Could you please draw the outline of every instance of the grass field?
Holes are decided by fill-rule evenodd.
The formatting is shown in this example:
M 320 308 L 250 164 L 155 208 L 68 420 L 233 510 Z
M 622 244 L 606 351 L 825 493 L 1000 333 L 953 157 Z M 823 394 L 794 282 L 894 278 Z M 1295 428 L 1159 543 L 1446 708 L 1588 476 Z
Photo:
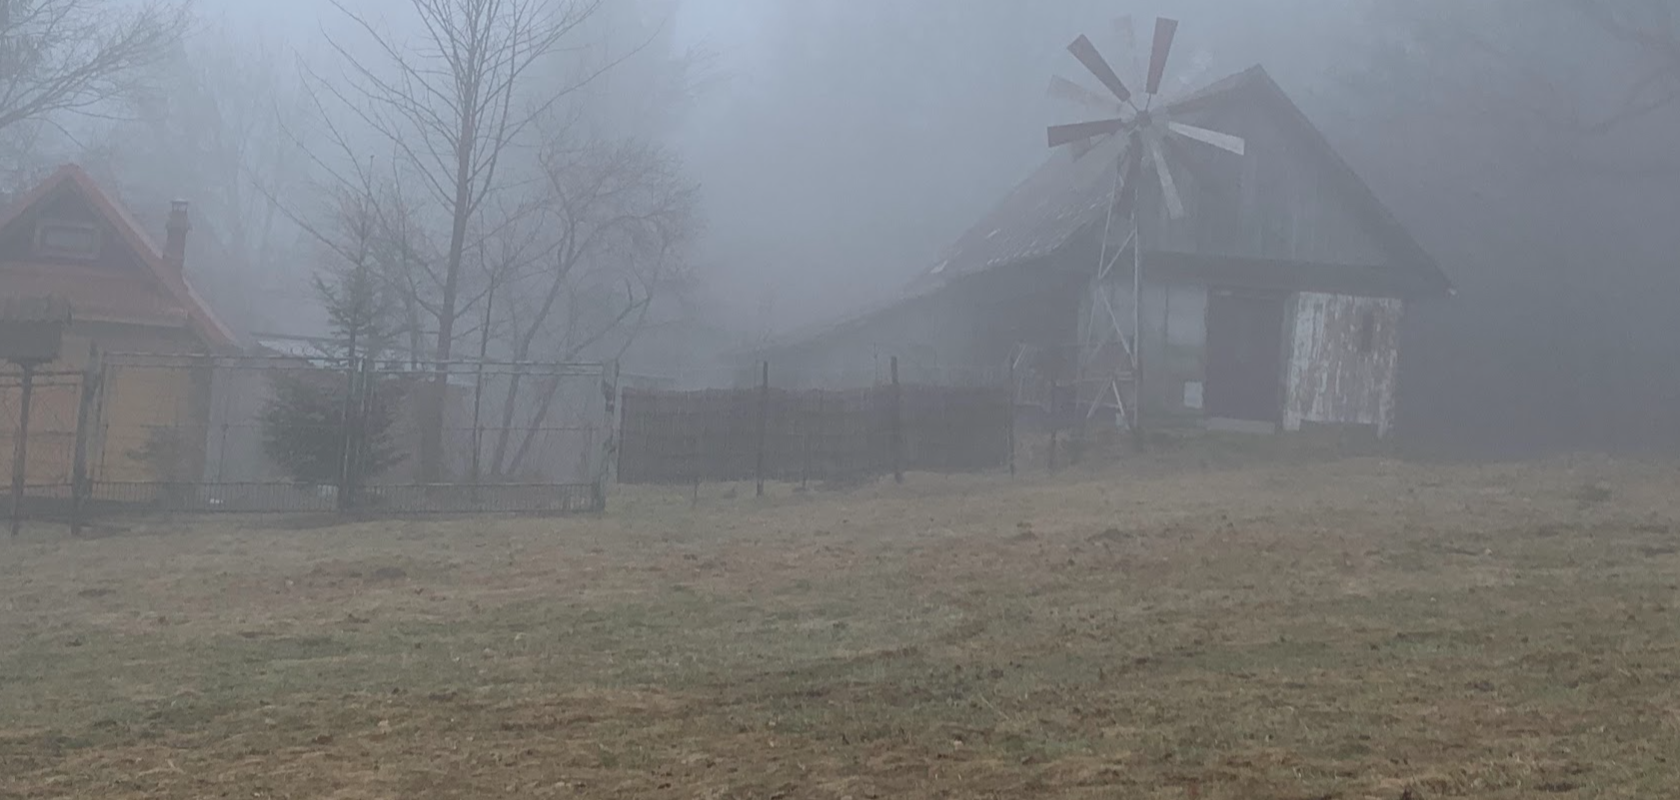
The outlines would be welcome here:
M 1654 798 L 1680 794 L 1680 469 L 1600 460 L 1477 467 L 1346 460 L 1216 469 L 1187 465 L 1125 468 L 1016 479 L 912 476 L 907 486 L 734 498 L 708 486 L 694 509 L 682 494 L 621 493 L 602 519 L 437 519 L 344 525 L 244 518 L 142 523 L 78 542 L 49 527 L 0 544 L 0 798 L 131 798 L 935 798 Z

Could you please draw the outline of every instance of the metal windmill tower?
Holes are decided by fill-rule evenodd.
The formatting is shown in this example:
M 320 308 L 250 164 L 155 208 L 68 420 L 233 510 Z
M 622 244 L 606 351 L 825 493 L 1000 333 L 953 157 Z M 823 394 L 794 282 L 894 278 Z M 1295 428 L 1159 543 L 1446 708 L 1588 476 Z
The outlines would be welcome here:
M 1115 115 L 1108 118 L 1048 127 L 1049 147 L 1072 146 L 1074 159 L 1082 158 L 1107 138 L 1120 137 L 1120 155 L 1114 164 L 1115 179 L 1104 227 L 1101 251 L 1091 287 L 1089 313 L 1083 332 L 1079 360 L 1080 402 L 1087 403 L 1086 418 L 1092 418 L 1100 408 L 1112 409 L 1121 423 L 1137 431 L 1143 372 L 1141 354 L 1143 274 L 1141 233 L 1137 208 L 1144 196 L 1140 190 L 1146 171 L 1154 174 L 1167 215 L 1175 221 L 1186 214 L 1164 143 L 1169 136 L 1185 138 L 1238 155 L 1246 152 L 1243 138 L 1172 120 L 1168 111 L 1171 102 L 1185 95 L 1211 61 L 1199 53 L 1190 71 L 1163 88 L 1168 59 L 1178 26 L 1176 19 L 1157 18 L 1142 95 L 1133 92 L 1087 37 L 1082 35 L 1066 48 L 1107 90 L 1106 94 L 1059 76 L 1051 78 L 1050 95 Z M 1111 272 L 1128 249 L 1132 257 L 1131 319 L 1127 322 L 1106 291 Z M 1115 30 L 1135 73 L 1139 64 L 1130 17 L 1123 17 L 1115 21 Z M 1131 229 L 1124 243 L 1112 248 L 1111 237 L 1126 220 L 1115 218 L 1123 205 L 1129 212 Z

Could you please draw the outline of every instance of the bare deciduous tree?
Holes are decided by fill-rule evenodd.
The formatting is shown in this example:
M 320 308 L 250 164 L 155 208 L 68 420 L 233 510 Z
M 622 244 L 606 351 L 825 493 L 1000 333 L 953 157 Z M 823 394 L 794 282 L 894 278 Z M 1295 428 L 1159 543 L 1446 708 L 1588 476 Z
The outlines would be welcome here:
M 447 242 L 436 263 L 424 264 L 425 282 L 414 285 L 436 334 L 431 355 L 440 363 L 419 460 L 426 480 L 439 478 L 442 417 L 443 366 L 455 353 L 460 322 L 469 305 L 463 301 L 468 252 L 473 249 L 474 226 L 491 201 L 519 181 L 506 178 L 504 164 L 562 98 L 612 67 L 612 62 L 558 83 L 538 69 L 558 55 L 567 39 L 597 11 L 603 0 L 408 0 L 420 34 L 410 41 L 381 30 L 367 15 L 342 0 L 333 0 L 337 9 L 366 39 L 365 47 L 336 39 L 329 42 L 348 72 L 343 81 L 314 80 L 316 88 L 396 154 L 397 177 L 418 192 L 448 231 Z M 419 212 L 419 198 L 410 196 L 409 207 Z
M 144 69 L 173 54 L 190 21 L 187 3 L 170 0 L 148 0 L 138 5 L 101 0 L 0 0 L 0 131 L 23 122 L 44 120 L 63 112 L 96 113 L 113 111 L 106 105 L 135 89 Z
M 499 319 L 508 353 L 515 361 L 526 361 L 540 351 L 546 360 L 573 361 L 593 354 L 604 359 L 616 358 L 634 341 L 655 297 L 681 279 L 682 260 L 696 230 L 697 188 L 685 180 L 679 163 L 670 153 L 638 141 L 605 142 L 592 140 L 580 144 L 558 141 L 544 149 L 541 161 L 548 194 L 533 222 L 543 231 L 543 250 L 531 259 L 528 243 L 509 251 L 492 290 L 504 311 Z M 554 405 L 559 381 L 546 380 L 532 399 L 521 396 L 522 382 L 516 374 L 502 399 L 500 430 L 491 456 L 492 474 L 500 477 L 519 472 Z M 510 452 L 510 439 L 515 429 L 525 431 L 519 444 Z
M 250 330 L 288 323 L 277 297 L 308 298 L 308 258 L 290 248 L 299 238 L 276 202 L 298 207 L 309 185 L 306 155 L 299 142 L 286 135 L 286 127 L 308 110 L 305 98 L 282 66 L 279 47 L 270 40 L 220 29 L 201 31 L 184 49 L 152 72 L 158 80 L 125 104 L 131 118 L 118 121 L 96 136 L 87 138 L 79 159 L 98 177 L 119 190 L 145 223 L 155 227 L 161 220 L 148 220 L 148 212 L 164 209 L 171 198 L 187 198 L 194 202 L 195 232 L 188 264 L 197 285 L 225 315 L 247 322 Z

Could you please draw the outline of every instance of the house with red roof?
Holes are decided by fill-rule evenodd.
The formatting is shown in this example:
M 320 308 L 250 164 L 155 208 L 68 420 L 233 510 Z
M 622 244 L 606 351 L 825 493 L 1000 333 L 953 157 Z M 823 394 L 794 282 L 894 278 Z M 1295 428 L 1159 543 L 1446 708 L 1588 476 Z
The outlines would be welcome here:
M 173 203 L 161 248 L 134 219 L 129 212 L 77 165 L 66 165 L 17 201 L 0 218 L 0 298 L 53 297 L 69 303 L 72 317 L 59 361 L 40 368 L 48 374 L 69 374 L 83 369 L 92 350 L 161 359 L 157 368 L 108 371 L 100 402 L 97 480 L 107 483 L 153 483 L 197 480 L 203 461 L 211 415 L 212 371 L 200 356 L 238 352 L 236 337 L 188 282 L 184 271 L 190 222 L 187 202 Z M 80 391 L 73 380 L 46 380 L 35 393 L 25 477 L 32 486 L 69 485 Z M 17 412 L 0 386 L 0 451 L 11 453 Z M 10 481 L 10 459 L 0 466 L 0 479 Z

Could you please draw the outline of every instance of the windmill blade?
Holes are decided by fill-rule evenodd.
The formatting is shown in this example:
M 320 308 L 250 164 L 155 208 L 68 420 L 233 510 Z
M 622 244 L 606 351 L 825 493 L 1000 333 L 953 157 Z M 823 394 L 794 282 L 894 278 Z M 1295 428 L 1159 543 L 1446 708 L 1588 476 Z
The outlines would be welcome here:
M 1240 156 L 1245 154 L 1245 140 L 1240 137 L 1178 122 L 1169 122 L 1167 126 L 1169 130 L 1181 136 L 1201 142 Z
M 1074 142 L 1081 141 L 1122 130 L 1126 124 L 1126 120 L 1118 118 L 1079 123 L 1052 126 L 1047 129 L 1049 146 L 1053 148 Z
M 1174 180 L 1171 175 L 1159 138 L 1151 136 L 1147 140 L 1147 146 L 1161 184 L 1163 196 L 1170 217 L 1175 220 L 1184 217 L 1185 210 Z
M 1086 36 L 1081 35 L 1067 47 L 1069 51 L 1122 102 L 1129 101 L 1131 92 Z
M 1158 93 L 1179 21 L 1169 18 L 1157 18 L 1147 84 L 1147 92 L 1152 95 Z
M 1052 76 L 1046 95 L 1054 98 L 1066 100 L 1106 111 L 1113 111 L 1122 107 L 1111 98 L 1068 79 L 1058 76 Z
M 1116 18 L 1113 22 L 1114 33 L 1116 40 L 1123 49 L 1128 69 L 1128 74 L 1135 77 L 1141 73 L 1141 61 L 1139 57 L 1141 50 L 1138 46 L 1138 42 L 1133 17 L 1128 14 Z

